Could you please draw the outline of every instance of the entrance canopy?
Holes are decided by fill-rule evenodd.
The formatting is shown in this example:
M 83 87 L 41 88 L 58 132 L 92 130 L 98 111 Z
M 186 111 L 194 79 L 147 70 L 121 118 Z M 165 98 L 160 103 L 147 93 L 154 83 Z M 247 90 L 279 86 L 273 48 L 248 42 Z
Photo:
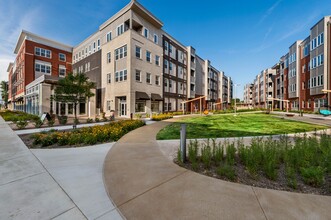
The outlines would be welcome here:
M 152 101 L 163 101 L 163 98 L 158 94 L 156 94 L 152 93 L 151 96 Z

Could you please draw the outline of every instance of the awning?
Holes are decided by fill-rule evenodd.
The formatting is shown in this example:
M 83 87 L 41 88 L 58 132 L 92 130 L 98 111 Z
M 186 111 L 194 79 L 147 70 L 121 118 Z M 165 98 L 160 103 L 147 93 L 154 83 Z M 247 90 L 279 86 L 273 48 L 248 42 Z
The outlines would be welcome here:
M 146 94 L 148 93 L 142 92 L 140 92 L 136 91 L 136 100 L 150 100 L 150 97 Z
M 14 102 L 18 102 L 23 101 L 23 97 L 20 97 L 16 98 Z
M 152 93 L 151 96 L 152 101 L 163 101 L 163 98 L 158 94 L 156 94 Z

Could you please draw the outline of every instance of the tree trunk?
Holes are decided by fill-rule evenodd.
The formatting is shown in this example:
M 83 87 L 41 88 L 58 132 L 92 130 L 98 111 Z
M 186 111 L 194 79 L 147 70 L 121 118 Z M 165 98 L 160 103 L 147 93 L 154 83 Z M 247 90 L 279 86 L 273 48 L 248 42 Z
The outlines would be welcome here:
M 76 110 L 77 106 L 77 104 L 75 101 L 74 106 L 74 118 L 75 116 L 74 124 L 76 124 L 77 118 L 77 108 Z

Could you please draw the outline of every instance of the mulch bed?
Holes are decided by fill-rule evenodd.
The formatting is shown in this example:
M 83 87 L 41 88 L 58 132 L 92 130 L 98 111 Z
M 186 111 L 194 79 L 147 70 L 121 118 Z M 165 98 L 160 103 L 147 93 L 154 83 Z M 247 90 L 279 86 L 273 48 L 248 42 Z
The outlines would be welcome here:
M 297 176 L 297 189 L 293 189 L 287 185 L 287 180 L 285 174 L 285 167 L 283 166 L 280 167 L 277 180 L 273 181 L 265 177 L 263 173 L 259 173 L 255 176 L 252 176 L 245 168 L 242 164 L 237 161 L 234 167 L 235 173 L 236 173 L 236 177 L 235 181 L 231 181 L 225 177 L 219 176 L 216 172 L 217 167 L 213 165 L 210 169 L 205 169 L 202 163 L 199 163 L 197 170 L 193 170 L 191 163 L 187 162 L 184 164 L 178 163 L 177 158 L 173 161 L 178 165 L 197 173 L 211 177 L 231 182 L 233 182 L 262 188 L 294 192 L 308 194 L 322 195 L 331 196 L 331 178 L 329 175 L 323 184 L 320 188 L 316 188 L 305 184 L 300 176 Z

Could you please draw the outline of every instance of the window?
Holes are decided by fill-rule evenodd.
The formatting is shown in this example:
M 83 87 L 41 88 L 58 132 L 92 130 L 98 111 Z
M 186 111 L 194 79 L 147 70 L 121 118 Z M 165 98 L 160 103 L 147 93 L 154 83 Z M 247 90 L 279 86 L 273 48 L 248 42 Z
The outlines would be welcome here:
M 111 109 L 111 101 L 108 100 L 107 103 L 107 111 L 110 111 Z
M 85 64 L 85 72 L 91 71 L 90 70 L 90 62 L 89 62 Z
M 110 84 L 111 82 L 111 73 L 108 73 L 107 76 L 107 83 Z
M 151 84 L 151 74 L 150 73 L 146 73 L 146 83 Z
M 151 52 L 150 51 L 146 51 L 146 60 L 147 62 L 151 62 Z
M 44 57 L 49 58 L 51 58 L 51 51 L 49 50 L 44 49 L 36 47 L 35 50 L 35 55 Z
M 145 110 L 146 102 L 144 101 L 136 101 L 135 108 L 135 112 L 145 112 Z
M 172 53 L 172 46 L 173 45 L 169 44 L 169 52 Z
M 144 33 L 144 37 L 148 38 L 149 36 L 149 30 L 146 28 L 144 28 L 144 32 L 142 33 Z
M 165 41 L 164 45 L 165 51 L 168 51 L 168 48 L 169 46 L 167 41 Z
M 158 66 L 160 66 L 160 56 L 156 55 L 155 56 L 155 64 Z
M 168 67 L 168 61 L 166 60 L 164 60 L 164 68 L 167 69 Z
M 160 85 L 160 76 L 155 76 L 155 83 L 156 85 Z
M 66 70 L 65 66 L 61 65 L 59 67 L 59 76 L 64 77 L 66 74 Z
M 106 35 L 106 41 L 109 42 L 112 40 L 112 34 L 111 36 L 112 32 L 108 32 Z
M 154 43 L 158 44 L 158 35 L 154 34 Z
M 42 73 L 49 74 L 50 76 L 51 72 L 51 66 L 50 64 L 38 63 L 36 61 L 35 66 L 35 70 L 36 72 L 40 72 Z
M 92 46 L 90 43 L 89 48 L 89 54 L 91 54 L 91 50 Z
M 117 36 L 118 36 L 124 33 L 124 24 L 121 24 L 121 25 L 117 27 Z
M 115 73 L 115 82 L 117 82 L 126 81 L 127 79 L 127 70 L 122 70 Z
M 59 53 L 59 60 L 62 61 L 66 61 L 66 55 L 61 53 Z
M 111 61 L 111 52 L 108 52 L 107 55 L 107 63 L 110 63 Z
M 136 47 L 136 58 L 142 59 L 141 58 L 141 48 L 137 46 Z
M 140 70 L 136 70 L 136 80 L 137 82 L 141 82 L 141 71 Z
M 173 65 L 172 62 L 169 62 L 169 70 L 172 71 L 173 67 L 172 69 Z
M 98 39 L 97 42 L 97 50 L 100 50 L 100 39 Z
M 124 46 L 115 50 L 115 60 L 121 59 L 127 56 L 127 45 Z
M 93 52 L 97 51 L 96 50 L 96 42 L 93 42 Z

